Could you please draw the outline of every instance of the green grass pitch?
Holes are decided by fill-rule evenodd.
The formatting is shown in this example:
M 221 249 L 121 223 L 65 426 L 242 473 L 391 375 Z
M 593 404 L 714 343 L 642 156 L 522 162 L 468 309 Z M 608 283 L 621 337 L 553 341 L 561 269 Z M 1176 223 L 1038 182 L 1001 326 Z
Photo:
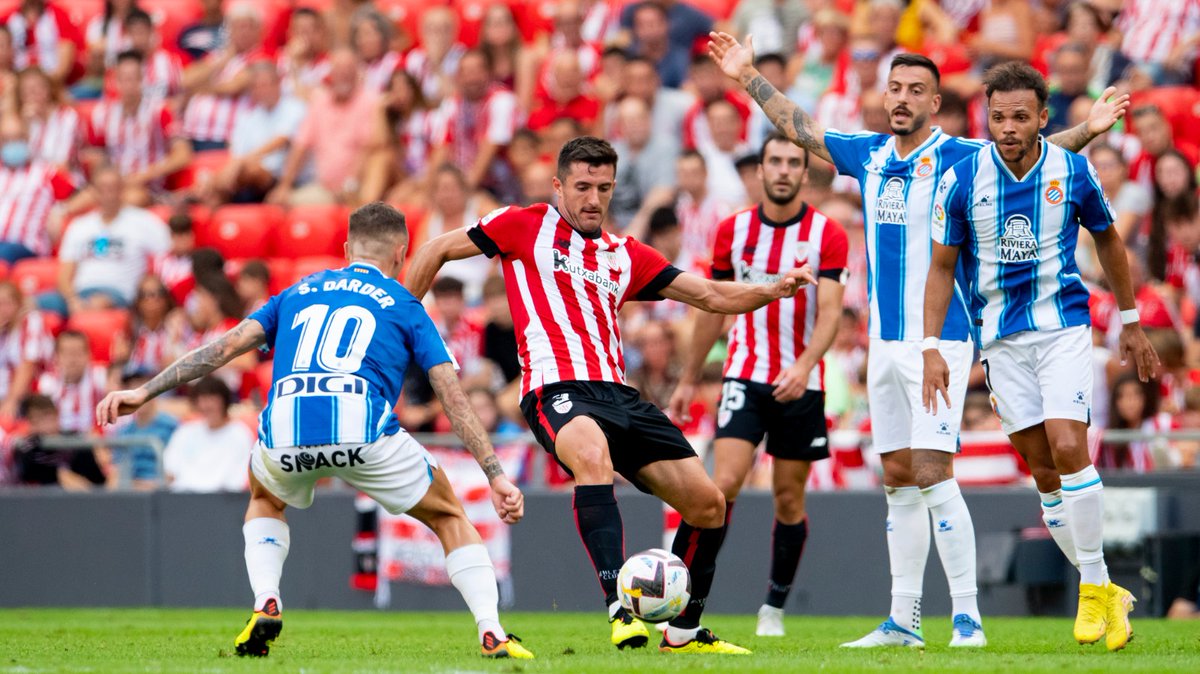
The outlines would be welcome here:
M 533 661 L 489 661 L 478 657 L 473 626 L 467 613 L 427 613 L 294 611 L 285 614 L 285 630 L 266 659 L 240 659 L 232 654 L 232 641 L 248 614 L 236 609 L 175 610 L 133 609 L 0 609 L 0 673 L 71 672 L 394 672 L 601 673 L 758 672 L 774 674 L 811 671 L 1032 672 L 1200 672 L 1200 624 L 1135 618 L 1136 639 L 1121 653 L 1108 653 L 1102 644 L 1082 648 L 1072 641 L 1070 620 L 1042 618 L 993 618 L 984 620 L 991 644 L 983 651 L 965 652 L 948 650 L 949 619 L 934 617 L 926 619 L 927 650 L 850 652 L 836 648 L 839 642 L 860 636 L 876 623 L 870 618 L 787 617 L 787 639 L 754 638 L 754 617 L 713 615 L 705 622 L 720 635 L 756 651 L 749 657 L 683 656 L 660 654 L 654 647 L 620 653 L 607 643 L 607 626 L 600 615 L 568 614 L 513 614 L 505 616 L 506 627 L 520 635 L 539 658 Z

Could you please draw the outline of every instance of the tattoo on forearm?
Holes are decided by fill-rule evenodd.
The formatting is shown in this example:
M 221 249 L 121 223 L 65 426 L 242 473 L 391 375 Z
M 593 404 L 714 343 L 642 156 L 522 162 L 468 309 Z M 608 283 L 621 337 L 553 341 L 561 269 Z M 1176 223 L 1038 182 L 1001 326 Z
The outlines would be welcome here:
M 259 334 L 255 334 L 250 321 L 244 321 L 220 338 L 185 354 L 148 382 L 144 387 L 152 398 L 192 380 L 207 375 L 225 364 L 234 357 L 257 345 L 262 343 L 261 327 L 257 329 Z
M 781 93 L 762 76 L 758 74 L 746 86 L 747 92 L 759 105 L 778 130 L 795 143 L 810 150 L 822 149 L 822 144 L 814 137 L 812 126 L 812 119 L 798 106 Z
M 1047 141 L 1072 152 L 1079 152 L 1093 139 L 1085 122 L 1055 134 L 1047 138 Z
M 455 432 L 478 462 L 490 481 L 494 477 L 503 473 L 487 433 L 478 417 L 474 412 L 466 395 L 462 390 L 452 367 L 446 365 L 433 368 L 429 371 L 431 383 L 440 400 Z
M 481 465 L 482 469 L 489 481 L 499 476 L 503 475 L 503 469 L 497 456 L 493 454 L 484 459 Z

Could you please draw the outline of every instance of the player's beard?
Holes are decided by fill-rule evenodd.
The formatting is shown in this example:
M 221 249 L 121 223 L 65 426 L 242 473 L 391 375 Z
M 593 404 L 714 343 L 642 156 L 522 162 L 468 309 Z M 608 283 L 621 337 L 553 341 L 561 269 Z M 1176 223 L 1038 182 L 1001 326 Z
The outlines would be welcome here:
M 1020 164 L 1035 148 L 1038 141 L 1037 134 L 1030 139 L 1025 140 L 1019 144 L 1016 155 L 1011 158 L 1006 157 L 1001 153 L 1002 158 L 1007 162 L 1015 164 Z
M 790 203 L 795 199 L 801 188 L 801 184 L 797 183 L 784 195 L 777 195 L 771 184 L 764 184 L 764 194 L 766 198 L 774 204 L 782 206 Z
M 891 117 L 889 114 L 889 127 L 893 134 L 899 136 L 905 136 L 910 135 L 926 127 L 929 119 L 929 115 L 916 115 L 909 110 L 910 115 L 910 125 L 906 128 L 899 128 L 890 122 Z

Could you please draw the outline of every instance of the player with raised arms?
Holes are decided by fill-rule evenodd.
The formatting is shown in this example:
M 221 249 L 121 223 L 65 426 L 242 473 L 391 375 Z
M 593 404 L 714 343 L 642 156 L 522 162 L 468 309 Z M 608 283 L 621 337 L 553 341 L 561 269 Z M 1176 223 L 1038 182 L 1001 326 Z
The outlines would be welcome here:
M 933 251 L 925 292 L 923 358 L 924 368 L 923 403 L 931 413 L 957 403 L 949 393 L 951 371 L 938 347 L 959 267 L 994 407 L 1010 440 L 1032 467 L 1050 465 L 1051 470 L 1032 470 L 1044 509 L 1052 510 L 1056 521 L 1050 528 L 1053 538 L 1081 574 L 1074 637 L 1081 645 L 1105 638 L 1109 650 L 1121 650 L 1134 633 L 1128 619 L 1134 597 L 1109 579 L 1103 555 L 1103 484 L 1088 455 L 1086 432 L 1091 419 L 1093 368 L 1088 292 L 1075 261 L 1075 247 L 1081 225 L 1094 237 L 1096 253 L 1121 312 L 1120 357 L 1133 360 L 1143 383 L 1156 374 L 1159 361 L 1139 322 L 1125 249 L 1113 223 L 1115 217 L 1088 159 L 1045 142 L 1039 131 L 1046 126 L 1048 87 L 1040 74 L 1026 63 L 1010 62 L 993 67 L 984 77 L 989 130 L 996 143 L 966 157 L 946 172 L 937 189 L 932 229 Z
M 930 516 L 936 524 L 937 549 L 949 583 L 953 607 L 953 646 L 978 647 L 986 644 L 977 599 L 975 538 L 971 517 L 952 471 L 952 457 L 957 450 L 962 406 L 973 355 L 965 306 L 961 299 L 948 305 L 940 346 L 950 363 L 949 393 L 954 405 L 931 414 L 922 408 L 921 342 L 925 277 L 930 261 L 929 229 L 935 187 L 948 167 L 984 146 L 983 142 L 950 137 L 930 123 L 940 104 L 938 68 L 926 56 L 899 53 L 892 61 L 883 98 L 892 134 L 864 133 L 847 134 L 825 129 L 776 89 L 755 68 L 751 36 L 744 45 L 726 33 L 712 33 L 709 52 L 728 76 L 738 81 L 785 136 L 859 181 L 867 242 L 870 340 L 867 383 L 874 450 L 881 455 L 888 509 L 886 526 L 892 581 L 890 617 L 862 639 L 842 645 L 849 647 L 924 646 L 921 616 L 924 571 L 930 543 Z M 1111 99 L 1116 90 L 1109 87 L 1095 104 L 1087 122 L 1047 139 L 1076 151 L 1113 125 L 1128 108 L 1128 96 Z
M 435 459 L 401 427 L 393 411 L 409 364 L 425 370 L 455 430 L 488 477 L 494 509 L 503 521 L 513 525 L 523 517 L 523 495 L 504 473 L 486 433 L 460 385 L 452 358 L 421 303 L 393 278 L 407 249 L 408 236 L 403 213 L 376 201 L 351 213 L 345 250 L 349 265 L 309 275 L 273 298 L 222 337 L 181 357 L 139 389 L 109 393 L 97 407 L 98 424 L 107 425 L 162 393 L 210 373 L 241 354 L 263 346 L 275 348 L 272 386 L 250 462 L 250 500 L 243 527 L 247 572 L 255 596 L 253 614 L 234 642 L 238 655 L 265 656 L 283 627 L 279 584 L 290 545 L 290 532 L 284 516 L 286 506 L 305 508 L 311 505 L 317 480 L 336 475 L 368 495 L 393 514 L 406 513 L 430 527 L 444 546 L 447 574 L 475 617 L 483 656 L 531 659 L 533 655 L 499 623 L 497 583 L 488 553 Z
M 772 476 L 775 515 L 767 596 L 758 613 L 757 636 L 784 636 L 783 609 L 799 565 L 808 532 L 804 491 L 812 462 L 829 457 L 822 359 L 838 332 L 847 265 L 848 239 L 841 226 L 804 201 L 800 193 L 807 176 L 808 152 L 775 131 L 762 143 L 758 170 L 765 197 L 763 203 L 736 213 L 718 224 L 712 256 L 711 278 L 766 284 L 801 259 L 817 270 L 820 284 L 736 318 L 731 330 L 714 443 L 714 479 L 731 509 L 754 463 L 756 446 L 766 437 L 766 451 L 773 457 Z M 718 314 L 701 313 L 696 319 L 690 349 L 669 407 L 673 416 L 686 420 L 706 357 L 721 334 L 726 319 Z
M 720 639 L 698 622 L 712 583 L 716 555 L 725 534 L 726 500 L 683 435 L 664 413 L 625 384 L 624 359 L 617 319 L 621 306 L 629 300 L 675 299 L 709 312 L 733 314 L 752 311 L 782 297 L 793 297 L 801 286 L 815 281 L 807 264 L 785 271 L 769 284 L 719 283 L 676 269 L 656 250 L 630 237 L 616 236 L 603 230 L 615 184 L 617 154 L 608 142 L 591 136 L 569 140 L 559 153 L 553 187 L 558 207 L 546 203 L 498 209 L 471 227 L 443 234 L 420 248 L 407 274 L 405 283 L 417 298 L 425 293 L 444 262 L 480 255 L 500 257 L 522 365 L 522 410 L 539 443 L 575 477 L 574 510 L 580 536 L 593 564 L 608 608 L 612 643 L 619 648 L 644 646 L 650 638 L 647 628 L 618 604 L 617 577 L 625 558 L 622 522 L 613 489 L 614 472 L 674 507 L 683 517 L 671 550 L 687 563 L 692 579 L 692 597 L 682 614 L 671 621 L 659 646 L 665 652 L 745 654 L 750 651 Z

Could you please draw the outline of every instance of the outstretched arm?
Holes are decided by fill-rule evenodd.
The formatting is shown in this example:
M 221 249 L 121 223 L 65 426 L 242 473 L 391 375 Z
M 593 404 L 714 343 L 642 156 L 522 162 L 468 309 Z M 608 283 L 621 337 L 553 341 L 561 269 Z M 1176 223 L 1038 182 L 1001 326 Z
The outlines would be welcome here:
M 751 36 L 747 36 L 745 45 L 740 44 L 733 36 L 720 32 L 710 33 L 709 54 L 726 75 L 736 80 L 759 105 L 778 130 L 793 142 L 829 162 L 834 162 L 824 142 L 825 130 L 802 109 L 780 92 L 763 77 L 753 65 L 754 56 Z
M 1126 114 L 1130 104 L 1130 96 L 1126 94 L 1113 98 L 1117 91 L 1116 87 L 1108 87 L 1094 103 L 1086 121 L 1076 126 L 1048 137 L 1047 141 L 1073 152 L 1078 152 L 1099 135 L 1107 131 Z
M 131 413 L 148 401 L 191 380 L 206 376 L 240 355 L 265 343 L 266 335 L 262 325 L 256 320 L 246 319 L 218 339 L 191 351 L 175 361 L 147 383 L 135 390 L 117 391 L 108 394 L 97 406 L 97 423 L 102 426 L 112 423 L 120 416 Z
M 488 479 L 492 489 L 493 506 L 503 521 L 510 524 L 516 523 L 523 515 L 523 497 L 519 489 L 508 480 L 482 423 L 474 411 L 462 387 L 451 363 L 446 362 L 434 366 L 428 370 L 429 380 L 447 415 L 454 431 L 475 458 Z
M 422 298 L 429 289 L 437 273 L 446 262 L 471 257 L 482 253 L 478 246 L 470 239 L 465 229 L 458 229 L 438 236 L 420 247 L 408 268 L 404 285 L 418 299 Z
M 711 313 L 726 314 L 739 314 L 753 311 L 777 299 L 794 296 L 800 287 L 817 282 L 807 264 L 801 267 L 790 270 L 773 284 L 750 284 L 738 282 L 722 282 L 706 279 L 691 273 L 681 273 L 668 285 L 659 292 L 663 297 L 682 302 Z

